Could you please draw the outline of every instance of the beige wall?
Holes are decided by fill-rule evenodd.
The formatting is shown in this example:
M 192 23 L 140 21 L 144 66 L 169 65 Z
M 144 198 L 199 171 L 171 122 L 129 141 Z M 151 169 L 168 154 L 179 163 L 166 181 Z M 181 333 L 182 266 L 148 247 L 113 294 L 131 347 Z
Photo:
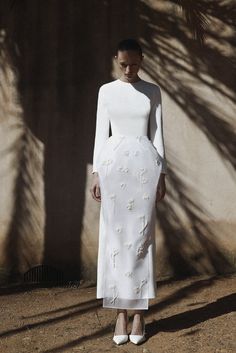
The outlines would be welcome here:
M 0 147 L 1 181 L 0 198 L 0 267 L 3 278 L 5 272 L 22 273 L 34 265 L 44 263 L 62 270 L 66 278 L 96 281 L 96 269 L 100 204 L 92 199 L 90 192 L 97 92 L 99 85 L 114 79 L 119 74 L 112 58 L 116 44 L 122 38 L 132 36 L 139 39 L 143 47 L 145 57 L 140 77 L 159 84 L 162 91 L 164 131 L 168 172 L 166 179 L 167 193 L 157 209 L 157 224 L 156 233 L 158 278 L 205 273 L 222 273 L 235 270 L 236 242 L 235 232 L 236 228 L 235 121 L 235 92 L 233 32 L 229 21 L 231 14 L 216 1 L 215 8 L 209 10 L 206 1 L 201 1 L 204 14 L 210 17 L 206 28 L 204 46 L 200 46 L 193 38 L 183 15 L 171 1 L 126 1 L 121 7 L 119 1 L 81 3 L 74 1 L 62 1 L 58 3 L 52 0 L 43 5 L 38 1 L 22 1 L 22 7 L 8 11 L 7 7 L 3 9 L 7 15 L 0 26 L 6 30 L 7 38 L 1 48 L 1 64 Z M 16 76 L 11 66 L 16 68 L 18 83 L 14 80 Z M 25 17 L 32 19 L 25 22 Z

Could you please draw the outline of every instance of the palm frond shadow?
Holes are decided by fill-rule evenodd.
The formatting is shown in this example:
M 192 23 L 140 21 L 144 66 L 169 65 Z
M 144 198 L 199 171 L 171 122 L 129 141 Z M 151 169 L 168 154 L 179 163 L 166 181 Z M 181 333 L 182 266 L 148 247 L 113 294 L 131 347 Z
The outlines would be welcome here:
M 44 224 L 44 219 L 42 211 L 44 199 L 40 187 L 43 178 L 42 153 L 42 144 L 35 137 L 25 124 L 22 115 L 22 109 L 19 102 L 16 81 L 16 73 L 6 46 L 2 43 L 0 44 L 1 82 L 0 86 L 1 98 L 1 114 L 2 128 L 1 132 L 4 137 L 5 144 L 0 152 L 1 162 L 4 167 L 1 174 L 1 178 L 10 175 L 10 179 L 9 183 L 14 185 L 12 190 L 13 198 L 13 202 L 8 204 L 8 211 L 11 215 L 10 221 L 8 225 L 8 235 L 2 243 L 3 249 L 3 259 L 4 265 L 7 269 L 9 274 L 8 281 L 11 281 L 21 276 L 21 272 L 27 267 L 29 263 L 40 261 L 40 253 L 36 249 L 39 244 L 42 237 L 42 232 Z M 5 139 L 4 135 L 8 136 L 9 140 Z M 16 136 L 13 140 L 11 136 Z
M 153 336 L 159 332 L 170 332 L 177 331 L 193 327 L 198 324 L 203 322 L 235 311 L 236 309 L 236 295 L 235 293 L 219 298 L 215 301 L 207 304 L 199 308 L 183 312 L 169 317 L 155 321 L 147 325 L 149 336 Z
M 227 104 L 235 105 L 235 81 L 232 76 L 236 66 L 235 55 L 225 55 L 219 47 L 229 41 L 235 48 L 235 42 L 233 38 L 233 31 L 228 31 L 228 37 L 223 36 L 209 25 L 215 21 L 222 21 L 222 27 L 233 24 L 233 15 L 231 6 L 226 6 L 222 3 L 215 3 L 202 0 L 197 3 L 190 1 L 172 1 L 172 3 L 181 6 L 185 15 L 179 17 L 163 11 L 157 6 L 155 10 L 144 1 L 139 7 L 139 18 L 141 30 L 140 36 L 146 57 L 146 63 L 144 70 L 169 96 L 182 110 L 199 130 L 201 130 L 221 158 L 226 167 L 232 173 L 236 168 L 235 132 L 227 116 L 224 112 L 224 105 L 219 111 L 219 100 Z M 185 276 L 190 274 L 231 272 L 234 268 L 221 245 L 217 241 L 212 230 L 205 220 L 206 211 L 193 199 L 190 188 L 185 185 L 180 175 L 185 173 L 181 161 L 178 163 L 169 165 L 168 180 L 170 187 L 168 195 L 168 200 L 164 200 L 158 207 L 157 214 L 160 227 L 164 234 L 164 240 L 168 255 L 168 262 L 173 272 L 173 276 Z M 218 99 L 216 105 L 204 94 L 198 94 L 195 87 L 200 84 Z M 176 204 L 182 209 L 191 228 L 187 230 L 185 225 L 176 212 Z M 214 45 L 209 45 L 207 40 L 211 38 L 215 41 Z M 222 67 L 227 67 L 227 73 L 222 75 Z M 156 70 L 156 61 L 160 69 Z M 188 35 L 190 30 L 192 38 Z
M 153 11 L 143 3 L 141 9 L 142 17 L 149 20 L 141 24 L 142 27 L 148 27 L 147 36 L 142 38 L 144 50 L 149 53 L 153 53 L 153 57 L 157 58 L 162 70 L 155 72 L 152 57 L 148 58 L 147 68 L 143 68 L 153 80 L 157 80 L 160 85 L 176 103 L 188 116 L 195 125 L 201 129 L 208 139 L 217 150 L 224 160 L 229 161 L 233 168 L 236 168 L 235 154 L 236 150 L 235 145 L 235 133 L 230 124 L 224 120 L 224 106 L 219 113 L 217 106 L 210 103 L 203 97 L 197 95 L 192 85 L 193 82 L 199 82 L 210 88 L 216 94 L 223 95 L 226 102 L 236 103 L 235 94 L 234 94 L 236 83 L 232 74 L 236 68 L 236 61 L 234 56 L 227 56 L 219 49 L 212 46 L 204 45 L 197 45 L 195 41 L 187 36 L 187 32 L 183 30 L 180 23 L 177 22 L 172 30 L 171 17 Z M 201 2 L 201 8 L 210 16 L 218 18 L 220 9 L 224 15 L 224 7 L 220 8 L 217 5 L 210 10 L 206 1 L 199 1 L 197 6 L 194 2 L 182 1 L 178 1 L 183 6 L 188 3 L 188 10 L 194 13 L 195 9 Z M 169 43 L 168 39 L 161 34 L 167 32 L 169 37 L 173 38 L 173 44 Z M 221 38 L 214 33 L 217 42 L 226 41 L 226 39 Z M 205 29 L 207 36 L 211 37 L 211 33 L 209 27 Z M 204 79 L 204 75 L 211 77 L 211 81 Z M 228 69 L 222 76 L 222 67 Z M 156 42 L 152 42 L 149 38 L 157 38 Z M 176 47 L 176 42 L 181 42 L 181 46 Z M 201 22 L 195 25 L 201 28 Z M 225 85 L 229 90 L 222 89 Z M 214 65 L 211 63 L 214 58 Z M 184 76 L 187 72 L 188 76 Z
M 232 272 L 232 265 L 226 257 L 221 247 L 217 242 L 211 229 L 204 220 L 205 210 L 199 207 L 192 199 L 189 195 L 188 189 L 181 179 L 171 170 L 169 174 L 170 184 L 175 192 L 170 197 L 170 201 L 164 201 L 158 207 L 157 211 L 160 228 L 163 230 L 165 247 L 167 251 L 167 262 L 170 266 L 173 277 L 181 277 L 206 273 L 209 274 L 215 273 L 219 274 Z M 175 205 L 181 201 L 181 206 L 186 216 L 191 222 L 191 229 L 187 228 L 175 212 Z M 168 218 L 164 217 L 168 209 Z M 178 171 L 177 165 L 175 170 Z M 178 184 L 178 188 L 174 187 Z

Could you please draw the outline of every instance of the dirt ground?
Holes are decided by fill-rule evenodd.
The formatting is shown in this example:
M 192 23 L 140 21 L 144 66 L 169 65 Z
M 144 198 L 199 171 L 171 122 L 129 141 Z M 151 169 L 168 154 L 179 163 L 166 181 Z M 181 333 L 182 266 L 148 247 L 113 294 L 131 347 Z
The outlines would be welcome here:
M 22 286 L 0 287 L 1 298 L 0 307 L 1 311 L 0 332 L 0 353 L 26 353 L 39 352 L 43 353 L 70 352 L 97 353 L 111 352 L 132 353 L 189 353 L 193 352 L 212 353 L 236 353 L 236 318 L 235 314 L 236 302 L 236 275 L 214 277 L 192 277 L 186 280 L 158 282 L 158 297 L 150 301 L 150 308 L 145 316 L 147 341 L 137 346 L 130 342 L 120 346 L 116 345 L 112 340 L 115 321 L 116 311 L 109 309 L 102 308 L 102 299 L 96 299 L 96 287 L 89 286 L 85 283 L 80 287 L 72 284 L 59 287 L 42 287 Z M 130 314 L 129 331 L 131 328 L 132 310 Z

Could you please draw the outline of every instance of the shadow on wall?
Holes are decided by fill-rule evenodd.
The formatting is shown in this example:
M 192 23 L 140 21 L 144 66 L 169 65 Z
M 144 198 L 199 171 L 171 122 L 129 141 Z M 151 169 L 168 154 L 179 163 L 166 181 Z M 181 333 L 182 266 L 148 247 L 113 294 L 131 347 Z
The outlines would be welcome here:
M 139 38 L 145 52 L 146 64 L 143 70 L 167 92 L 180 108 L 184 109 L 190 120 L 200 128 L 224 159 L 228 161 L 235 167 L 234 135 L 232 128 L 215 113 L 214 108 L 196 95 L 191 86 L 191 80 L 181 80 L 182 74 L 188 74 L 234 103 L 235 84 L 232 74 L 235 67 L 235 57 L 231 54 L 224 55 L 220 47 L 226 45 L 235 47 L 234 35 L 230 32 L 226 35 L 214 31 L 214 26 L 207 26 L 208 17 L 233 28 L 232 8 L 227 4 L 210 1 L 170 1 L 166 2 L 146 1 L 125 1 L 121 7 L 119 1 L 105 1 L 79 2 L 75 0 L 57 2 L 50 0 L 46 2 L 25 0 L 19 2 L 10 0 L 1 5 L 1 28 L 5 29 L 7 36 L 2 49 L 9 53 L 19 74 L 18 90 L 21 102 L 25 127 L 19 141 L 23 149 L 13 146 L 19 152 L 15 167 L 18 172 L 14 193 L 15 198 L 11 222 L 5 244 L 5 262 L 14 274 L 39 262 L 37 249 L 31 237 L 36 237 L 39 245 L 45 243 L 41 262 L 62 269 L 68 280 L 81 279 L 80 244 L 85 196 L 87 164 L 91 163 L 94 139 L 97 92 L 100 85 L 111 80 L 112 58 L 117 42 L 124 37 Z M 188 275 L 208 271 L 201 259 L 207 257 L 216 272 L 230 271 L 231 266 L 217 245 L 213 243 L 211 231 L 201 219 L 199 206 L 189 197 L 190 193 L 174 169 L 169 164 L 169 182 L 177 194 L 169 196 L 169 202 L 164 201 L 158 210 L 171 265 L 175 275 Z M 181 221 L 177 216 L 171 202 L 171 197 L 178 201 L 193 226 L 194 235 L 202 250 L 190 258 L 184 251 L 185 246 L 194 247 L 183 229 L 180 237 L 176 230 L 176 225 L 181 229 Z M 204 35 L 220 45 L 212 45 L 210 41 L 204 44 Z M 38 190 L 43 190 L 44 197 L 38 198 Z M 205 74 L 211 77 L 210 82 L 205 79 Z M 183 15 L 177 11 L 182 5 Z M 191 37 L 190 29 L 198 39 Z
M 87 173 L 87 164 L 91 159 L 94 137 L 96 105 L 98 85 L 110 79 L 111 64 L 108 40 L 103 33 L 109 33 L 108 7 L 100 2 L 88 3 L 73 1 L 48 2 L 36 1 L 11 1 L 1 4 L 3 27 L 8 35 L 2 50 L 9 53 L 19 74 L 18 90 L 21 101 L 23 119 L 27 128 L 22 127 L 22 134 L 17 141 L 22 149 L 15 145 L 10 148 L 17 148 L 15 166 L 18 172 L 14 190 L 15 197 L 11 222 L 4 246 L 5 264 L 13 275 L 27 270 L 30 266 L 40 263 L 51 265 L 63 270 L 65 279 L 69 280 L 81 278 L 80 247 L 80 239 L 85 199 L 85 188 Z M 29 157 L 24 151 L 33 149 L 28 136 L 34 136 L 35 140 L 42 143 L 43 151 L 38 150 Z M 34 157 L 38 155 L 43 158 L 43 174 L 40 168 L 36 169 Z M 29 172 L 32 168 L 43 183 L 40 187 Z M 35 226 L 35 215 L 45 213 L 45 219 Z M 45 199 L 38 204 L 37 194 L 43 191 Z M 45 246 L 40 260 L 42 246 Z
M 181 5 L 184 15 L 179 17 L 180 7 L 175 7 L 175 14 L 166 11 L 166 7 L 158 6 L 155 12 L 145 1 L 140 3 L 140 35 L 145 53 L 149 53 L 146 71 L 152 79 L 158 82 L 171 98 L 186 114 L 193 124 L 201 130 L 220 156 L 235 170 L 236 166 L 235 132 L 232 125 L 226 121 L 222 115 L 225 111 L 216 110 L 216 106 L 206 97 L 198 95 L 194 85 L 201 84 L 213 91 L 215 97 L 229 104 L 235 104 L 235 89 L 236 83 L 234 75 L 236 63 L 235 58 L 235 26 L 234 17 L 235 12 L 233 2 L 225 4 L 220 2 L 175 0 L 168 3 Z M 221 273 L 233 271 L 233 265 L 226 257 L 222 249 L 218 244 L 210 227 L 203 221 L 205 210 L 200 207 L 191 196 L 191 191 L 179 177 L 181 172 L 177 164 L 169 168 L 168 181 L 173 192 L 168 201 L 164 200 L 158 209 L 158 217 L 160 225 L 164 232 L 165 245 L 168 253 L 168 260 L 174 276 L 204 273 Z M 184 223 L 176 214 L 173 204 L 179 204 L 186 217 L 191 225 L 191 234 L 185 230 Z M 159 71 L 155 72 L 154 57 L 158 63 Z M 198 40 L 191 39 L 190 30 Z M 221 49 L 226 47 L 230 48 L 228 52 Z

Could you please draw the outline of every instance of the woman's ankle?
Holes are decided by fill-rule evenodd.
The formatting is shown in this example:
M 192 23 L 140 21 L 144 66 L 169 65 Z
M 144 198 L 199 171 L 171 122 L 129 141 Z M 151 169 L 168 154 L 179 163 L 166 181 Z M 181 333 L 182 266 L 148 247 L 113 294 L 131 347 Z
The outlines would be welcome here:
M 127 310 L 117 310 L 117 318 L 119 316 L 120 317 L 124 317 L 126 319 L 128 316 Z
M 122 313 L 127 314 L 127 310 L 125 309 L 117 309 L 117 313 Z
M 127 329 L 128 321 L 127 310 L 117 310 L 117 317 L 115 329 L 115 335 L 127 334 Z
M 134 315 L 132 315 L 136 318 L 138 318 L 142 319 L 143 318 L 144 320 L 144 312 L 140 311 L 134 312 Z

